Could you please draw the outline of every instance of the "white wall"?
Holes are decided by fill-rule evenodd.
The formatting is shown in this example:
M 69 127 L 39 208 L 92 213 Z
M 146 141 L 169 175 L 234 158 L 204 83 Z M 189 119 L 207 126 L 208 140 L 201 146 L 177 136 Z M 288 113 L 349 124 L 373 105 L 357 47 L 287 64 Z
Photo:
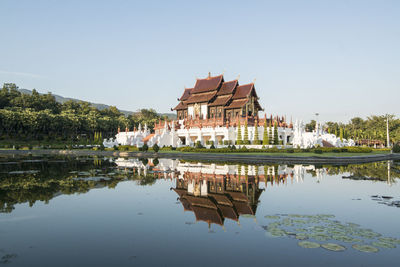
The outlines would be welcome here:
M 207 113 L 208 107 L 207 109 L 207 104 L 202 104 L 201 107 L 201 116 L 202 114 L 203 118 L 206 118 L 207 117 Z
M 188 106 L 188 116 L 190 116 L 194 117 L 194 106 L 192 105 L 190 106 Z

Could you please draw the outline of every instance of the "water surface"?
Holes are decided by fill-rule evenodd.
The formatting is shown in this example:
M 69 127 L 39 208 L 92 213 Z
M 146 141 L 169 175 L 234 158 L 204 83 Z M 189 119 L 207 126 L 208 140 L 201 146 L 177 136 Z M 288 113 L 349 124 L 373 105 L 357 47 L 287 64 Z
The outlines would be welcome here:
M 398 229 L 400 220 L 400 189 L 399 184 L 400 162 L 384 162 L 344 166 L 285 165 L 279 164 L 256 165 L 183 161 L 164 159 L 95 158 L 90 157 L 9 157 L 0 159 L 0 263 L 9 266 L 216 266 L 269 266 L 307 265 L 314 266 L 396 266 L 399 261 L 400 233 Z

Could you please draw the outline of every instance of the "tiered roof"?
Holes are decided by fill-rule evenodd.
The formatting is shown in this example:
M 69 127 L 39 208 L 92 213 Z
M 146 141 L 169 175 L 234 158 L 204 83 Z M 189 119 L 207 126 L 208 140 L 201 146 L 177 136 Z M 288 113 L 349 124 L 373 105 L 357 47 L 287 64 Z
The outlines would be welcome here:
M 209 75 L 207 78 L 201 79 L 197 79 L 194 88 L 185 88 L 184 92 L 179 100 L 180 102 L 173 110 L 181 110 L 186 109 L 188 104 L 201 103 L 206 103 L 210 106 L 223 106 L 225 109 L 240 108 L 247 103 L 249 97 L 253 95 L 256 99 L 255 104 L 257 108 L 262 109 L 258 102 L 258 98 L 255 90 L 254 83 L 251 83 L 239 86 L 238 80 L 234 80 L 225 82 L 223 75 L 213 76 Z

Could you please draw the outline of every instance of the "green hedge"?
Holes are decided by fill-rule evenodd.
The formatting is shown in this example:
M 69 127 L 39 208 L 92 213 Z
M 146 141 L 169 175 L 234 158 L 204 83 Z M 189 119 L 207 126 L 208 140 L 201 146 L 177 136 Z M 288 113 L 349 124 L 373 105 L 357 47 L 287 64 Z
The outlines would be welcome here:
M 320 154 L 333 152 L 334 153 L 341 153 L 345 152 L 352 153 L 370 153 L 374 150 L 372 148 L 364 147 L 346 147 L 342 148 L 328 147 L 323 147 L 307 149 L 296 149 L 292 148 L 284 149 L 279 149 L 275 147 L 271 148 L 258 149 L 252 148 L 248 148 L 244 146 L 239 149 L 232 149 L 231 147 L 223 148 L 216 148 L 211 150 L 206 148 L 201 148 L 185 147 L 177 148 L 178 151 L 185 152 L 201 152 L 224 153 L 228 153 L 233 152 L 237 153 L 244 152 L 270 153 L 303 153 L 307 152 Z

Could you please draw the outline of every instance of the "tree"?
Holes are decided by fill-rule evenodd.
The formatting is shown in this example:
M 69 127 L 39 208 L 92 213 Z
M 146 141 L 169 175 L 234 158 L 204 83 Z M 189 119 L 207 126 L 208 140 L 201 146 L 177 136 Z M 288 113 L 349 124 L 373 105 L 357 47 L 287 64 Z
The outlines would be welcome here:
M 246 117 L 244 128 L 244 139 L 243 137 L 244 144 L 250 144 L 250 142 L 248 136 L 248 124 L 247 119 Z
M 269 140 L 269 128 L 267 126 L 267 121 L 265 118 L 263 133 L 263 145 L 269 145 L 270 141 Z
M 276 121 L 275 120 L 274 127 L 274 137 L 273 135 L 274 139 L 273 139 L 274 141 L 274 145 L 278 145 L 279 143 L 278 130 L 278 126 Z
M 156 144 L 154 144 L 152 148 L 155 153 L 156 151 L 156 154 L 159 150 L 159 146 Z
M 343 128 L 340 128 L 340 140 L 343 141 L 343 134 L 344 136 L 343 132 Z
M 240 144 L 242 141 L 241 127 L 240 123 L 240 119 L 238 119 L 237 132 L 237 144 Z
M 307 132 L 313 132 L 315 130 L 316 126 L 316 122 L 315 120 L 311 120 L 310 123 L 306 124 L 305 128 Z

